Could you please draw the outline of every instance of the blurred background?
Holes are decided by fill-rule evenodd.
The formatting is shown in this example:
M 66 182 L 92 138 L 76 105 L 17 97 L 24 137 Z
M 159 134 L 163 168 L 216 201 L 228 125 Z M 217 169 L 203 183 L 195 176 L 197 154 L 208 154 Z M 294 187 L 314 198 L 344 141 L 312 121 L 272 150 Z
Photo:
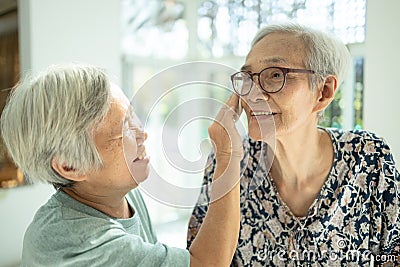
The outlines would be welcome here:
M 325 112 L 326 120 L 320 125 L 348 129 L 367 129 L 385 137 L 390 146 L 399 168 L 400 141 L 398 137 L 400 106 L 397 101 L 400 97 L 397 81 L 397 67 L 400 57 L 398 50 L 400 22 L 397 17 L 400 1 L 394 0 L 171 0 L 0 0 L 0 108 L 3 108 L 9 90 L 25 73 L 39 71 L 51 64 L 71 62 L 83 62 L 105 67 L 133 102 L 135 109 L 150 135 L 146 145 L 151 156 L 153 169 L 148 185 L 155 174 L 169 177 L 169 182 L 178 186 L 194 188 L 192 196 L 179 203 L 171 203 L 157 199 L 156 195 L 166 190 L 162 186 L 150 194 L 144 189 L 144 195 L 149 211 L 160 241 L 172 246 L 185 248 L 187 223 L 202 180 L 202 168 L 210 148 L 207 140 L 207 127 L 211 121 L 205 117 L 213 115 L 229 92 L 229 75 L 243 64 L 245 55 L 249 50 L 251 41 L 259 28 L 271 22 L 292 20 L 333 33 L 346 44 L 353 57 L 353 66 L 347 78 L 337 93 L 335 100 Z M 10 160 L 0 142 L 0 266 L 18 266 L 21 256 L 23 235 L 37 208 L 45 202 L 54 191 L 50 185 L 28 185 L 23 176 Z M 227 89 L 211 84 L 177 86 L 175 75 L 221 84 Z M 169 160 L 177 154 L 195 166 L 190 171 L 184 170 Z M 197 68 L 192 65 L 181 65 L 188 62 L 212 62 L 206 67 Z M 187 113 L 200 119 L 187 121 Z M 218 100 L 202 102 L 194 100 L 201 98 Z M 174 74 L 168 75 L 169 71 L 178 69 Z M 187 108 L 181 103 L 190 103 Z

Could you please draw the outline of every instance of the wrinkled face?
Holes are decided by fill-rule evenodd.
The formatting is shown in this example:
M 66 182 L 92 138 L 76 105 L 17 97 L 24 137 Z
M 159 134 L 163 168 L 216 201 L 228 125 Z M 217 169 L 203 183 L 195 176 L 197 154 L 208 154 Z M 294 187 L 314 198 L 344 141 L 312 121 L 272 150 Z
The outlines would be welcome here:
M 271 127 L 275 127 L 275 134 L 277 138 L 307 125 L 316 120 L 316 112 L 313 111 L 313 107 L 317 98 L 310 88 L 309 75 L 313 74 L 299 73 L 287 73 L 285 84 L 281 91 L 271 94 L 267 93 L 260 88 L 256 76 L 252 89 L 248 95 L 242 97 L 242 104 L 248 120 L 248 124 L 249 134 L 252 139 L 266 141 L 271 135 Z M 287 33 L 273 33 L 265 37 L 257 43 L 256 43 L 247 56 L 245 64 L 241 69 L 252 73 L 259 72 L 268 67 L 281 67 L 302 69 L 306 69 L 303 62 L 305 55 L 305 47 L 299 39 Z
M 93 173 L 94 178 L 90 179 L 91 183 L 96 186 L 125 191 L 134 188 L 148 177 L 149 169 L 148 167 L 149 159 L 145 157 L 145 151 L 143 143 L 147 136 L 143 131 L 141 123 L 133 111 L 128 99 L 119 87 L 112 85 L 111 89 L 112 97 L 110 108 L 105 118 L 98 126 L 94 132 L 94 138 L 96 146 L 103 160 L 103 167 Z

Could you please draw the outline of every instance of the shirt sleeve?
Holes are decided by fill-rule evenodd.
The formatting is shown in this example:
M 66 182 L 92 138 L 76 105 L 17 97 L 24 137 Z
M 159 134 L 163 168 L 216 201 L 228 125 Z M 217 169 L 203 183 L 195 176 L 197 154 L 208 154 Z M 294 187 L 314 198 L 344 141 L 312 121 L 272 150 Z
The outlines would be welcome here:
M 381 174 L 377 185 L 377 197 L 381 207 L 381 238 L 379 254 L 375 255 L 375 263 L 384 263 L 389 261 L 394 262 L 396 266 L 400 265 L 400 209 L 399 211 L 400 203 L 400 176 L 398 170 L 396 169 L 395 162 L 388 146 L 388 145 L 383 142 L 381 161 L 379 161 L 380 173 Z
M 202 187 L 198 200 L 194 208 L 191 216 L 189 222 L 187 238 L 187 248 L 189 249 L 199 230 L 207 212 L 210 199 L 212 177 L 214 173 L 216 161 L 215 161 L 213 153 L 211 153 L 208 158 L 206 168 L 204 174 L 203 180 Z
M 159 242 L 153 244 L 143 241 L 139 236 L 124 235 L 104 243 L 103 249 L 97 251 L 103 251 L 102 255 L 97 255 L 102 259 L 111 261 L 109 262 L 105 262 L 100 266 L 136 266 L 140 267 L 161 266 L 190 266 L 190 255 L 188 250 L 168 246 Z M 87 262 L 88 265 L 83 264 L 82 266 L 89 266 L 91 262 Z M 111 255 L 107 255 L 109 250 Z
M 51 266 L 74 267 L 97 266 L 117 267 L 124 266 L 137 266 L 141 267 L 164 266 L 181 266 L 183 267 L 190 266 L 190 255 L 188 250 L 170 247 L 157 241 L 155 244 L 144 241 L 141 237 L 133 234 L 128 234 L 117 226 L 103 225 L 98 225 L 96 230 L 97 235 L 87 236 L 82 235 L 80 242 L 75 238 L 73 242 L 67 241 L 69 237 L 53 235 L 55 239 L 64 239 L 62 242 L 63 247 L 57 247 L 60 242 L 52 243 L 55 248 L 51 248 L 43 242 L 39 244 L 33 240 L 29 240 L 24 243 L 24 251 L 21 266 Z

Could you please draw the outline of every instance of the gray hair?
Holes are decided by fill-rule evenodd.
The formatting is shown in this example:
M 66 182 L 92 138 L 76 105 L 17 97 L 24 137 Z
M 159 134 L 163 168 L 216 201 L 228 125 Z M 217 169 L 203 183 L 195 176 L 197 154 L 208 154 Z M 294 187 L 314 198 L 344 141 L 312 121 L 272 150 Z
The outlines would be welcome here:
M 306 68 L 315 71 L 317 75 L 311 75 L 310 82 L 312 90 L 314 90 L 317 83 L 321 81 L 328 75 L 333 75 L 337 77 L 338 81 L 338 86 L 344 81 L 351 64 L 351 56 L 346 46 L 339 40 L 333 36 L 318 30 L 314 29 L 296 23 L 288 22 L 283 23 L 271 24 L 261 29 L 256 35 L 252 42 L 252 47 L 258 42 L 266 36 L 273 33 L 290 33 L 300 38 L 303 42 L 306 48 L 306 55 L 303 62 Z M 320 119 L 323 118 L 323 110 L 318 116 Z
M 1 117 L 1 131 L 4 142 L 10 155 L 16 164 L 28 178 L 34 181 L 43 181 L 52 184 L 56 187 L 71 186 L 73 182 L 59 175 L 51 166 L 51 162 L 54 158 L 59 162 L 78 170 L 82 174 L 90 170 L 100 168 L 103 163 L 95 145 L 93 137 L 93 131 L 98 123 L 104 119 L 109 108 L 110 96 L 110 85 L 109 78 L 103 70 L 92 66 L 73 64 L 52 66 L 35 77 L 28 77 L 15 87 L 8 100 Z

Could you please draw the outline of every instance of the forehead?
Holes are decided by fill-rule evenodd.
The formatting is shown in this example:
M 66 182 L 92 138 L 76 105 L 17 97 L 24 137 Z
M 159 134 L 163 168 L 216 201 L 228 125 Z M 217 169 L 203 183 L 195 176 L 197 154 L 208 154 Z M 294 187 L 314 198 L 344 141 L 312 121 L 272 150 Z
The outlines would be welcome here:
M 126 106 L 126 109 L 129 105 L 129 101 L 128 99 L 123 92 L 116 84 L 112 83 L 111 84 L 110 92 L 111 98 L 111 102 L 117 102 L 124 106 Z
M 289 33 L 273 33 L 264 37 L 253 46 L 246 58 L 244 69 L 257 69 L 261 67 L 273 66 L 296 67 L 304 67 L 304 60 L 306 53 L 305 46 L 301 39 L 301 38 Z

